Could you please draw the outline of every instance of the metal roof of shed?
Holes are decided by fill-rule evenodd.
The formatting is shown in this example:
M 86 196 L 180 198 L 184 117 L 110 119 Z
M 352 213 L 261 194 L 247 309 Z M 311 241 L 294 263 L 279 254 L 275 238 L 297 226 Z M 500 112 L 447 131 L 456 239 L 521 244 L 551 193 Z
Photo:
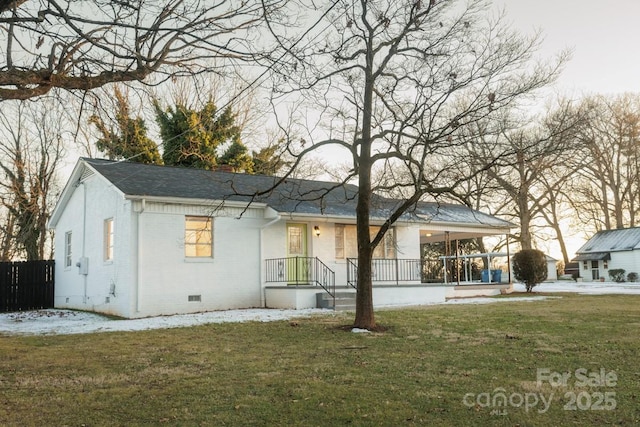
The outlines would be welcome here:
M 605 252 L 628 251 L 636 249 L 640 249 L 640 227 L 610 230 L 605 230 L 598 232 L 579 249 L 575 252 L 578 254 L 600 252 Z

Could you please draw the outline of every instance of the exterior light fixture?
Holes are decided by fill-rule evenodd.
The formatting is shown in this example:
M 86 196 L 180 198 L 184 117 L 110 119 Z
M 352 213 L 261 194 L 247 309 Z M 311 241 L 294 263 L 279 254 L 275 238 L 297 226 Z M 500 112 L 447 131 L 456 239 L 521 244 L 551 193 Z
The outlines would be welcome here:
M 318 238 L 320 235 L 320 228 L 318 226 L 314 226 L 314 233 Z

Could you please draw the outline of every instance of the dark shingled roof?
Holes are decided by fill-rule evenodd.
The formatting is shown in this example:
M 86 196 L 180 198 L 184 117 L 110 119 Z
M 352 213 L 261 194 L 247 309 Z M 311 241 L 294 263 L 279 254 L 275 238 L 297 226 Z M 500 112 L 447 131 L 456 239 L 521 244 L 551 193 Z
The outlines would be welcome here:
M 264 203 L 280 213 L 295 213 L 351 217 L 355 217 L 358 187 L 351 184 L 288 178 L 274 190 L 262 195 L 256 194 L 270 190 L 280 178 L 276 177 L 204 170 L 192 168 L 149 165 L 137 163 L 84 158 L 83 160 L 109 181 L 124 194 L 129 196 L 179 198 L 224 201 L 255 202 Z M 445 222 L 473 224 L 495 227 L 510 227 L 510 223 L 460 205 L 456 205 L 420 202 L 416 209 L 401 219 L 425 222 Z M 372 218 L 387 218 L 389 214 L 401 201 L 373 195 L 372 200 Z

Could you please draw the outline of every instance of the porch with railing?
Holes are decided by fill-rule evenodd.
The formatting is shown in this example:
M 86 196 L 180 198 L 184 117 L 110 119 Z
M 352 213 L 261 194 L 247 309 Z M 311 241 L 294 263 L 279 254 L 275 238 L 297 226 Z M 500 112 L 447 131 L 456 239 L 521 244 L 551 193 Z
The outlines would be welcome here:
M 421 283 L 421 260 L 411 259 L 372 259 L 372 281 L 374 282 L 401 285 L 399 284 L 416 283 Z M 358 260 L 355 258 L 347 258 L 347 285 L 357 289 L 357 278 Z
M 475 267 L 470 266 L 460 259 L 455 262 L 442 258 L 426 260 L 414 259 L 372 259 L 372 275 L 374 298 L 378 305 L 393 305 L 423 304 L 444 302 L 449 298 L 496 295 L 508 289 L 511 285 L 488 279 L 490 283 L 485 283 L 483 272 L 478 266 L 484 265 L 476 262 Z M 339 264 L 339 286 L 336 286 L 335 272 L 317 258 L 305 257 L 291 257 L 285 258 L 267 259 L 264 277 L 269 286 L 264 286 L 266 306 L 272 308 L 336 308 L 347 303 L 354 305 L 357 291 L 357 258 L 346 258 L 346 264 Z M 330 305 L 325 305 L 325 301 L 331 301 Z M 350 306 L 348 310 L 356 309 Z
M 332 270 L 316 257 L 289 257 L 285 258 L 265 259 L 265 281 L 268 283 L 283 283 L 289 285 L 315 285 L 320 287 L 333 297 L 335 294 L 335 272 Z
M 372 280 L 374 284 L 396 285 L 419 284 L 442 284 L 455 283 L 459 284 L 488 283 L 499 284 L 501 280 L 500 270 L 484 270 L 473 262 L 473 258 L 483 258 L 488 254 L 476 254 L 455 259 L 454 257 L 441 257 L 437 259 L 372 259 Z M 358 263 L 356 258 L 347 258 L 347 285 L 357 289 L 357 273 Z M 499 254 L 490 254 L 495 257 Z

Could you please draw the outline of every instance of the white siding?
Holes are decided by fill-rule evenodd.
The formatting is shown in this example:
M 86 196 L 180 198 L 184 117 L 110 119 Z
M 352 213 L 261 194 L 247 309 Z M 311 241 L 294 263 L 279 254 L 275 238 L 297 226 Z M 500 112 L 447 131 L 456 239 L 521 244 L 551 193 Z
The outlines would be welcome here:
M 165 314 L 184 313 L 261 306 L 261 292 L 259 242 L 259 227 L 264 221 L 248 218 L 237 219 L 225 217 L 213 217 L 213 258 L 185 258 L 184 240 L 185 214 L 195 215 L 203 213 L 197 207 L 185 208 L 183 213 L 156 213 L 145 210 L 139 217 L 140 235 L 140 248 L 139 285 L 135 317 Z M 199 296 L 200 301 L 189 301 L 189 296 Z
M 632 271 L 640 274 L 640 250 L 634 250 L 632 251 L 611 252 L 611 259 L 608 263 L 608 269 L 604 270 L 602 266 L 602 261 L 600 261 L 600 276 L 605 278 L 606 281 L 611 281 L 608 272 L 611 269 L 625 269 L 625 276 Z
M 98 175 L 94 175 L 75 188 L 56 226 L 56 264 L 57 262 L 55 306 L 107 313 L 130 318 L 158 315 L 261 306 L 260 254 L 259 226 L 265 223 L 260 209 L 248 209 L 240 219 L 235 219 L 241 211 L 234 208 L 217 209 L 207 206 L 133 202 L 127 199 Z M 184 237 L 185 215 L 213 215 L 214 257 L 207 259 L 187 259 L 184 254 Z M 115 219 L 114 260 L 104 262 L 104 220 L 108 218 Z M 64 236 L 67 231 L 72 231 L 73 267 L 64 269 Z M 88 260 L 88 274 L 83 276 L 75 265 L 84 255 Z M 200 296 L 200 301 L 189 301 L 189 296 Z M 83 253 L 83 232 L 86 228 L 86 236 Z M 84 199 L 86 189 L 86 205 Z
M 132 279 L 133 259 L 128 237 L 131 233 L 130 202 L 126 200 L 100 177 L 94 175 L 76 187 L 56 227 L 56 266 L 55 306 L 62 308 L 71 308 L 108 313 L 123 316 L 129 316 L 129 285 Z M 114 260 L 104 262 L 104 220 L 108 218 L 113 218 L 115 225 L 114 248 Z M 72 245 L 73 259 L 71 268 L 64 268 L 64 234 L 72 231 Z M 80 269 L 75 265 L 83 258 L 88 261 L 87 275 L 80 274 Z M 86 237 L 82 235 L 86 230 Z

